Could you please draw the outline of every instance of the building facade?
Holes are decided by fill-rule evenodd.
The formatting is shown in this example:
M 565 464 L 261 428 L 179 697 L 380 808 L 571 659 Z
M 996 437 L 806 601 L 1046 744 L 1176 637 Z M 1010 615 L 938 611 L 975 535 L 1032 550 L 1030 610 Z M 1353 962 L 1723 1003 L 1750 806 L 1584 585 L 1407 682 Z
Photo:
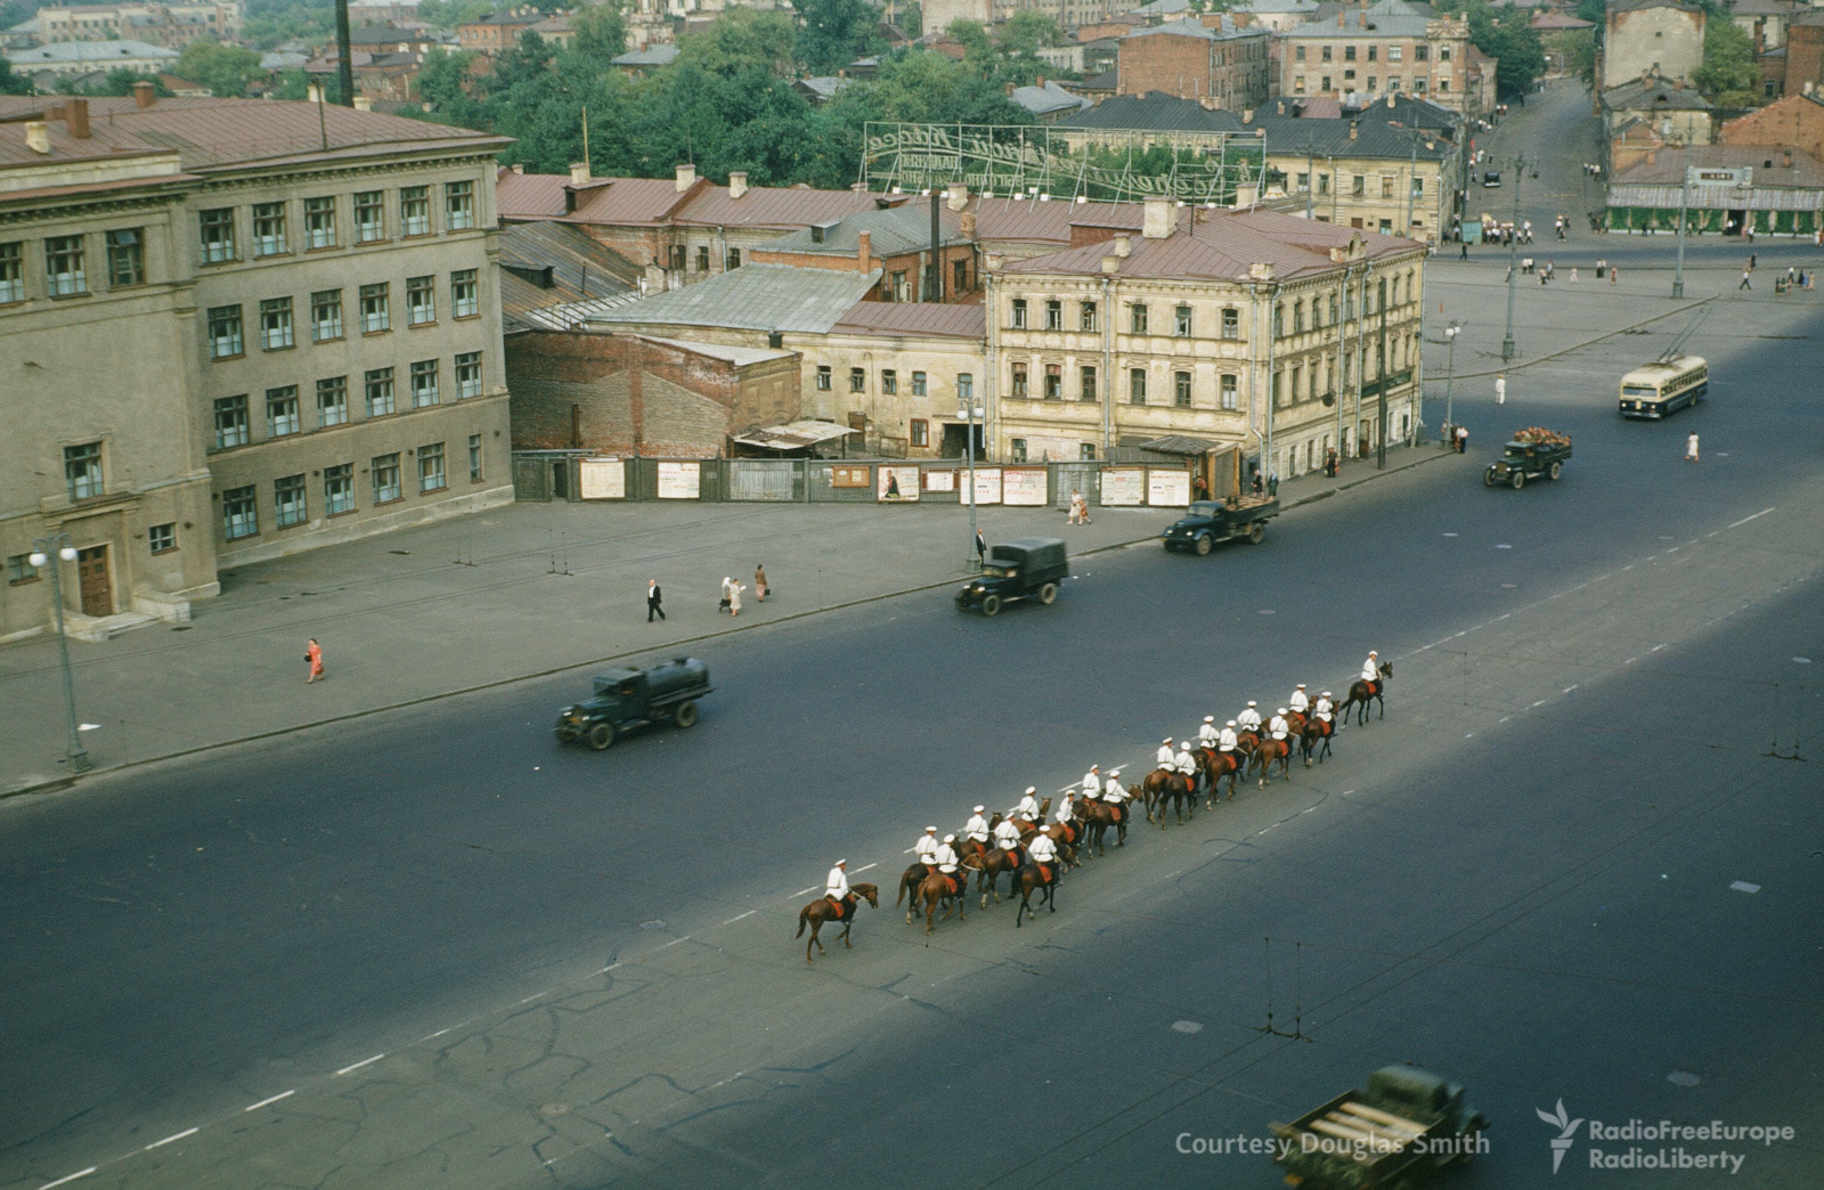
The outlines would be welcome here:
M 1607 8 L 1600 71 L 1601 85 L 1605 90 L 1650 74 L 1666 79 L 1690 81 L 1702 64 L 1706 16 L 1701 7 L 1672 0 L 1611 0 Z
M 1234 110 L 1251 109 L 1265 102 L 1268 94 L 1271 33 L 1262 25 L 1243 26 L 1225 14 L 1215 14 L 1205 20 L 1187 19 L 1137 31 L 1119 41 L 1117 93 L 1135 95 L 1160 90 L 1179 97 L 1211 101 L 1212 106 Z
M 1401 0 L 1383 0 L 1367 8 L 1340 12 L 1333 18 L 1296 25 L 1278 36 L 1280 92 L 1288 97 L 1319 96 L 1358 102 L 1391 93 L 1411 94 L 1458 113 L 1479 115 L 1483 101 L 1470 76 L 1471 50 L 1467 20 L 1435 17 Z
M 180 4 L 146 4 L 51 6 L 39 8 L 35 16 L 39 40 L 45 43 L 131 39 L 178 50 L 193 40 L 208 38 L 226 42 L 239 38 L 242 27 L 241 5 L 230 3 Z

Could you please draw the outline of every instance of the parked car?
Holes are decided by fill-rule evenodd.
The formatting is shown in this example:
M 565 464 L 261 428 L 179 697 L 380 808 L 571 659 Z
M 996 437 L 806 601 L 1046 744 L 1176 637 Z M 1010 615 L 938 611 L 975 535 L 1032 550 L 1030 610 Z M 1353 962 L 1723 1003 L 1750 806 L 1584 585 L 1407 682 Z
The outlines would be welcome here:
M 1496 170 L 1489 170 L 1484 173 L 1482 183 L 1485 188 L 1499 188 L 1502 184 L 1500 172 Z

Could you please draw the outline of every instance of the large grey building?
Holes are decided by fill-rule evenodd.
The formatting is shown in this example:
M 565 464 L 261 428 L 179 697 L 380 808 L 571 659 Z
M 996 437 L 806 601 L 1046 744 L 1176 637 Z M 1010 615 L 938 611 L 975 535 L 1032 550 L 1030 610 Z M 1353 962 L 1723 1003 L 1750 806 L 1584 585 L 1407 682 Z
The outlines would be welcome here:
M 96 635 L 145 617 L 186 618 L 190 600 L 217 592 L 217 569 L 511 500 L 492 161 L 505 139 L 341 107 L 240 100 L 155 100 L 143 84 L 138 97 L 114 100 L 0 98 L 0 397 L 0 552 L 6 560 L 0 637 L 39 629 L 52 620 L 50 586 L 29 562 L 35 540 L 61 531 L 81 553 L 62 583 L 73 632 Z

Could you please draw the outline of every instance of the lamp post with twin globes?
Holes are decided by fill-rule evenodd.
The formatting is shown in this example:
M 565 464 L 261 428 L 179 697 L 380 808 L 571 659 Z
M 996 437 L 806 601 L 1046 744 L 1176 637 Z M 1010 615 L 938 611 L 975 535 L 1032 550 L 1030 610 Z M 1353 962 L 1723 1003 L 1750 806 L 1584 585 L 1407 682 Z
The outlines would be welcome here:
M 35 540 L 28 559 L 35 568 L 50 564 L 52 591 L 60 649 L 67 719 L 66 758 L 72 772 L 85 772 L 92 766 L 85 749 L 81 746 L 74 699 L 73 676 L 68 647 L 61 584 L 62 563 L 77 561 L 78 553 L 69 534 L 58 532 Z

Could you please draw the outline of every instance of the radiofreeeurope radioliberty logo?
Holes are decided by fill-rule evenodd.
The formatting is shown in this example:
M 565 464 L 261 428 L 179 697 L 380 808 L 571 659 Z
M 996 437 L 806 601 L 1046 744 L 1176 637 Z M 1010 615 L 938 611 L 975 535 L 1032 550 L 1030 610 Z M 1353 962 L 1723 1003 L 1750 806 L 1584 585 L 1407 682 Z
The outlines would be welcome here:
M 1551 1140 L 1553 1175 L 1558 1172 L 1565 1156 L 1572 1146 L 1577 1128 L 1583 1123 L 1583 1119 L 1569 1119 L 1561 1097 L 1557 1102 L 1555 1114 L 1535 1107 L 1536 1114 L 1542 1122 L 1559 1129 L 1559 1135 Z

